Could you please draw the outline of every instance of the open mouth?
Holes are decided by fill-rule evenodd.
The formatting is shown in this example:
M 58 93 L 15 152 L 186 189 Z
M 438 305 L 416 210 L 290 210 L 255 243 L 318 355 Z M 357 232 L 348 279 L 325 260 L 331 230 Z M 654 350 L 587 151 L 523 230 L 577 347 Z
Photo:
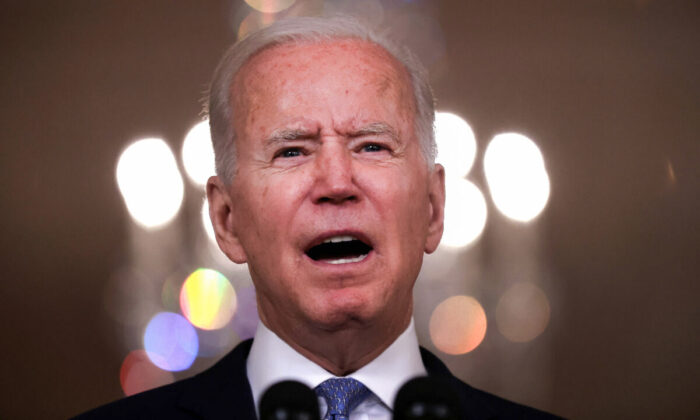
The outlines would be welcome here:
M 356 237 L 348 235 L 334 236 L 326 239 L 322 242 L 310 248 L 306 251 L 306 255 L 315 261 L 320 261 L 332 264 L 339 264 L 359 262 L 366 258 L 373 248 L 369 245 Z

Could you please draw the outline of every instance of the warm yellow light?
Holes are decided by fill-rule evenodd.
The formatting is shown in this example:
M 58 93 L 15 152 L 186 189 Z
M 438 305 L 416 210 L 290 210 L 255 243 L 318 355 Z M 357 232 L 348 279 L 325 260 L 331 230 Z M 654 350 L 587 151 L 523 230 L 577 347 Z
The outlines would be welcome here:
M 237 34 L 240 40 L 249 34 L 266 27 L 270 25 L 276 21 L 278 17 L 275 14 L 261 13 L 257 11 L 252 11 L 243 20 L 240 24 Z
M 541 213 L 547 203 L 550 192 L 550 183 L 541 152 L 535 143 L 524 135 L 513 133 L 508 133 L 495 136 L 486 149 L 484 159 L 484 169 L 489 188 L 494 204 L 504 215 L 514 220 L 525 222 L 531 221 Z
M 181 206 L 184 193 L 183 182 L 174 157 L 172 151 L 162 139 L 154 138 L 148 138 L 136 141 L 126 148 L 119 158 L 116 171 L 117 182 L 128 210 L 133 219 L 140 225 L 146 228 L 156 228 L 165 225 L 175 217 Z
M 480 303 L 474 297 L 458 295 L 450 297 L 439 304 L 434 310 L 430 318 L 429 329 L 432 342 L 442 352 L 455 355 L 469 352 L 475 349 L 483 340 L 486 334 L 487 324 L 485 312 Z
M 295 2 L 295 0 L 244 0 L 248 5 L 258 11 L 264 13 L 277 13 L 286 9 L 293 5 Z
M 182 287 L 180 295 L 180 305 L 184 316 L 195 326 L 202 329 L 209 330 L 221 328 L 229 322 L 234 315 L 237 305 L 237 299 L 233 287 L 226 277 L 214 270 L 200 268 L 188 277 Z

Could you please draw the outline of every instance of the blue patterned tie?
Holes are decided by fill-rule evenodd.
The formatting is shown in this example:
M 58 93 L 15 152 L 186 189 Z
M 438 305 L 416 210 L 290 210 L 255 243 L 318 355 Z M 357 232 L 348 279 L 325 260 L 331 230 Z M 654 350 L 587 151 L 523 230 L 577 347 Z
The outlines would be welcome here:
M 371 393 L 362 383 L 352 378 L 332 378 L 323 382 L 315 388 L 316 394 L 324 398 L 329 406 L 323 420 L 348 420 L 350 412 Z

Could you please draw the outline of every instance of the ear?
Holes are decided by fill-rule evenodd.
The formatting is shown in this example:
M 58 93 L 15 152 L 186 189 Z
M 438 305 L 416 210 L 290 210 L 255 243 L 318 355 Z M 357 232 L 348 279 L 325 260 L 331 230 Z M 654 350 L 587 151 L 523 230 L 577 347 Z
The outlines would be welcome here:
M 214 230 L 217 243 L 220 248 L 227 256 L 233 262 L 241 264 L 247 262 L 247 257 L 236 233 L 236 220 L 231 198 L 228 187 L 222 182 L 218 176 L 213 176 L 208 179 L 206 187 L 206 192 L 209 208 L 209 214 Z
M 445 193 L 445 172 L 443 166 L 439 164 L 435 164 L 429 176 L 429 202 L 430 210 L 429 217 L 430 217 L 424 251 L 429 254 L 436 250 L 440 242 L 443 233 L 444 223 Z

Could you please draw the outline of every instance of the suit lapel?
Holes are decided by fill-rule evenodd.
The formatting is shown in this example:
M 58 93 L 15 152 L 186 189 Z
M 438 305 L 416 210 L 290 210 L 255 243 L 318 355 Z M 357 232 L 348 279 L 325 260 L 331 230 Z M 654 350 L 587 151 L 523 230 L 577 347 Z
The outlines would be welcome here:
M 197 375 L 190 380 L 187 387 L 182 393 L 178 401 L 179 408 L 207 420 L 225 419 L 246 420 L 256 420 L 254 403 L 246 372 L 246 361 L 253 340 L 246 340 L 240 344 L 231 352 L 209 369 Z
M 479 394 L 475 389 L 463 382 L 452 374 L 443 362 L 425 348 L 421 347 L 420 350 L 422 359 L 429 376 L 438 377 L 450 384 L 451 386 L 458 395 L 462 405 L 462 409 L 466 419 L 492 419 L 497 417 L 495 412 L 486 404 L 482 400 Z

